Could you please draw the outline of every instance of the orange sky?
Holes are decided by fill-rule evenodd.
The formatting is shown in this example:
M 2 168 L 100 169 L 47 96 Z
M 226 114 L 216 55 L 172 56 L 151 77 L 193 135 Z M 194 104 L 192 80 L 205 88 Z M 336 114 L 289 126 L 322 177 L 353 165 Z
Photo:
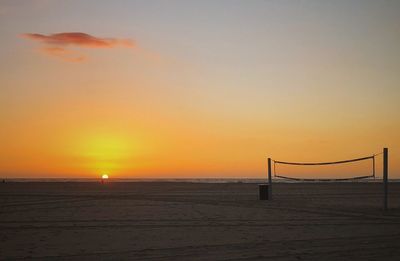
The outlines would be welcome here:
M 218 178 L 222 177 L 263 178 L 266 174 L 266 158 L 293 161 L 329 161 L 365 156 L 381 152 L 384 146 L 389 147 L 390 177 L 400 179 L 400 92 L 399 83 L 400 53 L 399 18 L 400 4 L 393 0 L 380 5 L 373 1 L 326 3 L 306 0 L 304 4 L 276 1 L 187 3 L 179 1 L 146 3 L 133 1 L 126 7 L 116 2 L 98 1 L 39 1 L 25 2 L 5 1 L 0 4 L 1 55 L 0 76 L 0 145 L 0 177 L 98 177 L 104 173 L 121 178 Z M 292 171 L 304 176 L 318 177 L 318 172 L 299 169 Z M 349 166 L 350 174 L 357 172 L 357 167 Z M 378 161 L 378 176 L 382 167 Z M 348 172 L 335 175 L 341 177 Z

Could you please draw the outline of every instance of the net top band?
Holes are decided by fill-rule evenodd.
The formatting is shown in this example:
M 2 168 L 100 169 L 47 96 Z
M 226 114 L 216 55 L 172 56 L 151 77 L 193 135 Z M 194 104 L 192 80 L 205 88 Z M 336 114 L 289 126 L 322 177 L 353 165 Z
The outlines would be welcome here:
M 306 163 L 294 162 L 278 161 L 274 160 L 274 163 L 290 165 L 324 165 L 341 164 L 353 162 L 365 160 L 374 158 L 375 156 L 376 155 L 371 155 L 373 156 L 370 156 L 359 158 L 354 159 L 346 160 L 331 162 L 316 162 Z

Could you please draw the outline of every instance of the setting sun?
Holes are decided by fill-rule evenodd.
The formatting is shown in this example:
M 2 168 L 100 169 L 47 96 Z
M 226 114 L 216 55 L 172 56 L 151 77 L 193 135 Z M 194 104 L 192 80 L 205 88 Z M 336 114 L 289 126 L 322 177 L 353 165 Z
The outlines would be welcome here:
M 102 177 L 102 179 L 108 179 L 109 178 L 108 174 L 103 174 Z

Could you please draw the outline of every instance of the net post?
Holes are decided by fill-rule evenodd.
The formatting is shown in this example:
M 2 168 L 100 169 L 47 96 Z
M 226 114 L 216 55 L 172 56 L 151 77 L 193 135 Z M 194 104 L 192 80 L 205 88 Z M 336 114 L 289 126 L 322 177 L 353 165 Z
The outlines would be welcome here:
M 268 158 L 268 186 L 269 184 L 268 189 L 268 199 L 271 200 L 272 200 L 272 181 L 271 164 L 271 158 Z
M 388 148 L 384 148 L 383 151 L 383 180 L 384 198 L 384 210 L 386 211 L 388 208 Z
M 373 177 L 375 180 L 376 174 L 375 168 L 376 170 L 375 163 L 375 156 L 376 156 L 374 153 L 372 160 L 373 158 Z

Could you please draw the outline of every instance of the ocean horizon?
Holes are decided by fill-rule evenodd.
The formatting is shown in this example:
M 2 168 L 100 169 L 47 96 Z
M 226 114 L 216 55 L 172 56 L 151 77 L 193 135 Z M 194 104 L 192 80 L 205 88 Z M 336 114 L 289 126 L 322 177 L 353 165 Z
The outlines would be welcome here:
M 267 178 L 263 179 L 259 178 L 111 178 L 106 181 L 109 182 L 167 182 L 200 183 L 251 183 L 249 184 L 258 183 L 267 183 Z M 100 182 L 102 178 L 1 178 L 0 180 L 4 180 L 6 182 Z M 316 183 L 327 183 L 341 182 L 350 183 L 354 182 L 359 183 L 367 183 L 382 182 L 381 178 L 372 179 L 354 180 L 339 181 L 334 179 L 316 179 L 306 180 L 302 181 L 279 179 L 276 178 L 272 180 L 275 183 L 305 183 L 309 182 Z M 400 179 L 389 179 L 390 182 L 400 182 Z

